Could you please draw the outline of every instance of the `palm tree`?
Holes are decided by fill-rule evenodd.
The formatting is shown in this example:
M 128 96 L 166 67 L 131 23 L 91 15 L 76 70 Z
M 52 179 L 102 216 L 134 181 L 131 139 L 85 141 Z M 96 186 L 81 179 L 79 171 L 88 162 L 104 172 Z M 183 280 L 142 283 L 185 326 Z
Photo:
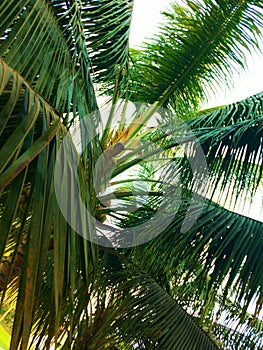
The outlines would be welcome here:
M 48 349 L 53 346 L 64 349 L 258 349 L 262 347 L 262 321 L 259 316 L 262 308 L 263 284 L 262 223 L 227 209 L 215 201 L 216 192 L 222 195 L 228 190 L 235 205 L 253 195 L 262 180 L 262 120 L 263 94 L 258 94 L 238 103 L 201 112 L 201 106 L 209 89 L 224 84 L 236 67 L 245 67 L 245 52 L 258 47 L 263 23 L 263 3 L 259 1 L 185 0 L 184 5 L 172 4 L 159 33 L 137 50 L 129 49 L 129 36 L 133 1 L 107 0 L 86 1 L 72 0 L 1 0 L 0 119 L 0 285 L 3 301 L 15 307 L 10 349 Z M 104 96 L 110 106 L 106 112 L 98 112 L 98 95 Z

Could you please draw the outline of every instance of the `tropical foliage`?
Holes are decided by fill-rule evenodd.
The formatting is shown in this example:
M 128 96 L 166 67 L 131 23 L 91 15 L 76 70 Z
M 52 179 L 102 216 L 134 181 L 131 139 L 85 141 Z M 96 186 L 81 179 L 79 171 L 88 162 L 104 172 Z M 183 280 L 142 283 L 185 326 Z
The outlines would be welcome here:
M 200 111 L 209 89 L 215 89 L 227 81 L 236 67 L 244 67 L 246 53 L 259 46 L 263 24 L 263 3 L 259 1 L 194 0 L 171 4 L 170 10 L 164 13 L 164 21 L 159 33 L 137 50 L 129 48 L 129 38 L 133 0 L 33 0 L 2 0 L 0 6 L 0 220 L 0 287 L 3 301 L 14 313 L 10 350 L 31 348 L 94 349 L 258 349 L 262 348 L 263 249 L 262 223 L 230 210 L 220 198 L 228 192 L 234 209 L 241 203 L 250 199 L 262 182 L 262 164 L 263 94 L 252 96 L 241 102 L 207 111 Z M 101 94 L 108 103 L 105 111 L 98 111 L 98 98 Z

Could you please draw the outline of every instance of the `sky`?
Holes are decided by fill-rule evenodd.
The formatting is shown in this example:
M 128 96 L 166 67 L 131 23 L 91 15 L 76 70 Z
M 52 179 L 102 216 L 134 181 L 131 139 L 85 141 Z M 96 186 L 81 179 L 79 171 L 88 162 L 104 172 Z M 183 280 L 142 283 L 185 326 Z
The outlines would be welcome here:
M 218 105 L 227 104 L 241 100 L 249 96 L 257 93 L 263 91 L 263 42 L 262 45 L 262 53 L 249 55 L 247 57 L 247 64 L 248 68 L 244 71 L 243 69 L 240 73 L 235 73 L 233 77 L 233 85 L 228 88 L 224 88 L 218 92 L 217 96 L 211 96 L 211 97 L 205 107 L 212 107 Z M 145 38 L 149 37 L 158 30 L 158 26 L 163 17 L 160 12 L 169 8 L 170 0 L 134 0 L 134 5 L 132 22 L 130 40 L 130 46 L 135 47 L 141 43 Z

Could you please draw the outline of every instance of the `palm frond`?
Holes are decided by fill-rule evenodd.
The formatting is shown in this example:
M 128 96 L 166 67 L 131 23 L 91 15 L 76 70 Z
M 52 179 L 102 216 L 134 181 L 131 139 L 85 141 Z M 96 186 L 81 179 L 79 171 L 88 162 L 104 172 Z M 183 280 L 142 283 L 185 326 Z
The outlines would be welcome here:
M 262 175 L 262 93 L 250 97 L 244 100 L 216 110 L 201 117 L 187 122 L 200 143 L 204 152 L 210 173 L 213 178 L 210 193 L 214 193 L 216 189 L 223 188 L 230 183 L 233 189 L 233 200 L 244 190 L 250 191 L 252 195 L 259 185 Z
M 188 211 L 189 201 L 185 200 L 185 202 L 175 214 L 173 222 L 155 239 L 143 246 L 134 248 L 132 255 L 133 259 L 151 274 L 177 301 L 189 311 L 200 317 L 201 321 L 207 319 L 220 318 L 229 307 L 228 298 L 236 306 L 234 314 L 228 321 L 243 326 L 246 322 L 246 312 L 248 307 L 253 305 L 254 313 L 253 320 L 257 317 L 261 309 L 263 277 L 261 266 L 263 262 L 261 253 L 262 245 L 262 223 L 244 216 L 234 213 L 215 205 L 206 206 L 193 227 L 186 232 L 182 232 L 181 228 L 186 215 L 191 215 Z M 193 216 L 202 204 L 196 203 L 195 210 L 191 209 Z M 216 313 L 216 302 L 220 307 L 220 313 Z
M 262 94 L 258 94 L 239 102 L 214 110 L 199 117 L 191 119 L 186 122 L 177 121 L 173 122 L 172 117 L 168 115 L 169 124 L 159 124 L 158 128 L 149 130 L 147 136 L 156 146 L 156 151 L 160 160 L 164 154 L 170 161 L 170 167 L 163 166 L 162 180 L 169 183 L 180 171 L 181 185 L 189 190 L 193 190 L 204 196 L 212 198 L 214 194 L 218 196 L 225 196 L 226 187 L 230 188 L 233 205 L 237 200 L 241 201 L 241 195 L 245 196 L 242 200 L 253 196 L 260 183 L 262 175 Z M 146 155 L 145 161 L 152 159 Z
M 15 71 L 0 60 L 0 104 L 2 108 L 1 125 L 1 147 L 0 151 L 1 163 L 0 183 L 1 187 L 0 203 L 0 220 L 1 236 L 0 240 L 1 276 L 1 289 L 12 301 L 17 294 L 15 317 L 10 348 L 17 349 L 21 343 L 21 349 L 27 349 L 30 336 L 34 322 L 36 310 L 41 306 L 44 298 L 49 301 L 45 311 L 51 338 L 55 337 L 58 331 L 62 306 L 65 300 L 69 300 L 76 281 L 81 277 L 76 275 L 78 270 L 82 271 L 82 281 L 86 286 L 88 278 L 90 284 L 95 255 L 95 251 L 90 242 L 79 238 L 76 244 L 76 235 L 63 217 L 56 200 L 54 189 L 54 169 L 56 158 L 61 141 L 66 134 L 66 129 L 61 123 L 59 114 L 45 99 L 35 92 L 29 84 Z M 76 270 L 69 271 L 69 267 L 78 251 L 84 253 L 76 264 Z M 47 275 L 51 278 L 51 288 L 45 289 Z M 70 286 L 64 295 L 64 285 L 69 283 L 70 279 Z
M 131 95 L 133 100 L 142 101 L 152 103 L 158 100 L 160 105 L 170 103 L 179 114 L 180 118 L 187 118 L 187 111 L 196 106 L 204 97 L 205 89 L 218 84 L 225 84 L 225 76 L 229 76 L 235 67 L 244 66 L 245 58 L 245 51 L 259 46 L 257 39 L 261 36 L 262 20 L 262 4 L 257 1 L 199 1 L 185 1 L 185 5 L 173 4 L 169 12 L 164 13 L 166 20 L 160 31 L 152 40 L 144 44 L 142 50 L 134 52 L 134 65 L 131 72 L 132 78 Z M 183 111 L 179 111 L 183 105 Z
M 122 2 L 114 0 L 82 1 L 81 4 L 78 0 L 72 1 L 55 0 L 57 1 L 51 1 L 67 40 L 72 36 L 72 40 L 71 44 L 74 57 L 80 61 L 82 72 L 86 70 L 92 75 L 93 82 L 97 84 L 98 89 L 107 92 L 115 83 L 121 84 L 123 80 L 127 80 L 129 64 L 129 38 L 133 1 L 131 0 Z M 88 78 L 83 76 L 84 81 Z
M 140 349 L 183 349 L 187 348 L 192 349 L 218 349 L 217 345 L 205 334 L 188 314 L 161 288 L 159 284 L 144 271 L 134 265 L 127 264 L 126 271 L 120 275 L 120 280 L 116 287 L 119 294 L 117 306 L 120 315 L 116 321 L 116 326 L 117 339 L 127 342 L 136 346 Z M 121 279 L 127 274 L 127 280 L 120 283 Z
M 67 113 L 65 120 L 67 123 L 69 117 L 68 113 L 72 112 L 76 115 L 76 105 L 79 104 L 78 113 L 86 115 L 97 107 L 94 91 L 90 78 L 90 66 L 88 58 L 87 51 L 80 33 L 76 32 L 76 27 L 78 22 L 74 21 L 75 25 L 72 34 L 67 38 L 63 33 L 65 30 L 68 34 L 68 27 L 64 28 L 58 20 L 56 12 L 50 5 L 48 1 L 26 1 L 13 2 L 3 1 L 1 5 L 2 20 L 0 30 L 1 39 L 0 54 L 6 63 L 11 67 L 19 72 L 46 100 L 62 113 Z M 63 16 L 68 15 L 68 10 L 64 5 L 63 10 Z M 74 43 L 75 50 L 72 49 Z
M 127 78 L 129 65 L 129 38 L 132 10 L 133 4 L 133 0 L 124 1 L 122 2 L 114 0 L 101 0 L 99 1 L 87 1 L 83 7 L 83 18 L 84 30 L 87 40 L 87 44 L 92 65 L 93 72 L 95 73 L 95 83 L 101 83 L 114 82 L 117 80 L 119 85 L 124 78 Z
M 263 343 L 262 330 L 263 326 L 262 322 L 261 317 L 255 318 L 252 314 L 246 313 L 246 317 L 244 319 L 243 324 L 239 325 L 236 321 L 235 311 L 241 306 L 239 305 L 235 305 L 233 302 L 229 301 L 228 302 L 227 310 L 224 310 L 221 315 L 220 323 L 216 323 L 212 325 L 212 329 L 217 338 L 221 340 L 224 345 L 224 348 L 229 350 L 235 348 L 238 343 L 238 347 L 252 349 L 258 349 L 262 348 Z
M 60 116 L 52 106 L 48 105 L 46 101 L 32 89 L 26 81 L 14 70 L 9 67 L 1 59 L 0 64 L 1 90 L 0 89 L 2 110 L 0 135 L 1 133 L 1 162 L 0 166 L 1 174 L 0 189 L 2 190 L 21 172 L 29 165 L 34 159 L 51 141 L 60 127 Z

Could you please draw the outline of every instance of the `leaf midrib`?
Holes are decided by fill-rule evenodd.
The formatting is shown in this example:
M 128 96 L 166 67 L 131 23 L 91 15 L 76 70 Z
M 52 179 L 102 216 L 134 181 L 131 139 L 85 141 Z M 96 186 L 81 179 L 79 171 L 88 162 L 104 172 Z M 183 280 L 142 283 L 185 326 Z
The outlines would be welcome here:
M 165 102 L 170 96 L 180 85 L 191 72 L 198 64 L 202 59 L 205 54 L 213 45 L 216 40 L 223 31 L 227 28 L 229 23 L 231 23 L 232 18 L 234 17 L 236 13 L 244 3 L 244 1 L 242 0 L 234 7 L 230 16 L 230 17 L 225 20 L 220 28 L 220 30 L 215 33 L 215 34 L 208 42 L 201 51 L 196 57 L 196 60 L 191 63 L 182 73 L 179 78 L 180 79 L 175 79 L 174 83 L 169 87 L 165 90 L 160 100 L 159 101 L 158 105 L 163 105 Z

